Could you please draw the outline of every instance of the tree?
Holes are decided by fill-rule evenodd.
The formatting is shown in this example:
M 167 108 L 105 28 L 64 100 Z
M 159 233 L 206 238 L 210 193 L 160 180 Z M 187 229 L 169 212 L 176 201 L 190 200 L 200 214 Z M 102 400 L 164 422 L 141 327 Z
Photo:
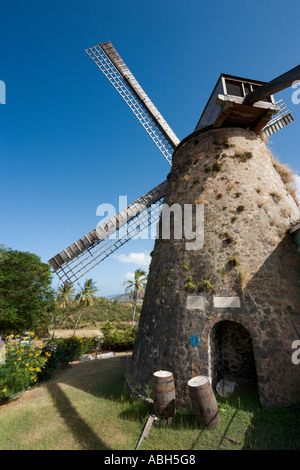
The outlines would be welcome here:
M 141 269 L 137 269 L 134 274 L 134 280 L 132 281 L 126 281 L 125 280 L 124 285 L 126 285 L 125 292 L 126 295 L 129 291 L 129 298 L 132 298 L 134 302 L 133 313 L 132 328 L 134 327 L 134 323 L 136 311 L 137 300 L 139 299 L 143 299 L 145 289 L 147 280 L 147 273 Z
M 51 286 L 52 276 L 50 266 L 42 262 L 38 256 L 32 253 L 19 251 L 7 248 L 2 245 L 0 247 L 0 332 L 4 334 L 24 332 L 26 330 L 46 329 L 46 326 L 49 322 L 49 315 L 54 309 L 54 292 Z
M 56 326 L 59 319 L 66 310 L 72 303 L 75 297 L 75 289 L 71 282 L 65 282 L 59 286 L 55 298 L 56 308 L 53 314 L 53 318 L 54 324 L 52 337 L 54 339 Z
M 92 279 L 88 279 L 84 282 L 84 286 L 82 288 L 79 284 L 80 289 L 75 298 L 75 300 L 78 304 L 81 310 L 74 327 L 74 336 L 76 333 L 76 329 L 78 325 L 83 312 L 84 307 L 85 308 L 94 306 L 98 301 L 99 299 L 95 294 L 99 289 L 96 288 L 96 284 Z

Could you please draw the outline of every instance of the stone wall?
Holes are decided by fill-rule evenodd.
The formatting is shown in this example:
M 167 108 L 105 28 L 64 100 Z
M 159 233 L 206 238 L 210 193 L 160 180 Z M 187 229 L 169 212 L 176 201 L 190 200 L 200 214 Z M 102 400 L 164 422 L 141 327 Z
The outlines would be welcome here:
M 133 382 L 142 386 L 150 383 L 154 370 L 165 369 L 172 371 L 175 379 L 178 403 L 187 404 L 188 396 L 187 380 L 198 374 L 210 375 L 214 359 L 211 355 L 211 329 L 221 321 L 235 321 L 246 329 L 252 340 L 258 386 L 262 405 L 286 405 L 300 401 L 300 390 L 299 367 L 291 362 L 292 342 L 297 338 L 291 319 L 295 314 L 300 312 L 300 262 L 293 238 L 287 231 L 291 223 L 299 219 L 300 213 L 297 205 L 274 165 L 271 153 L 260 137 L 250 131 L 236 128 L 228 128 L 193 134 L 175 151 L 165 202 L 170 205 L 177 203 L 183 208 L 185 204 L 204 204 L 204 246 L 197 250 L 187 250 L 186 239 L 157 239 L 153 253 L 137 338 L 134 348 L 130 372 Z M 193 347 L 189 339 L 195 334 L 200 342 Z

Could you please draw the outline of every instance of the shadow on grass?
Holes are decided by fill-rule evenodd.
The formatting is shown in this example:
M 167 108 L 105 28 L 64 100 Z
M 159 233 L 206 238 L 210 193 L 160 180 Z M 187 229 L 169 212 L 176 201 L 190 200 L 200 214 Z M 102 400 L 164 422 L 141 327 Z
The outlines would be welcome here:
M 264 408 L 260 405 L 258 392 L 251 388 L 237 387 L 232 395 L 227 398 L 222 398 L 218 396 L 218 405 L 227 404 L 225 405 L 237 410 L 228 424 L 228 429 L 233 421 L 238 411 L 250 412 L 252 415 L 251 422 L 248 426 L 243 435 L 244 444 L 241 449 L 248 450 L 300 450 L 300 405 L 295 405 L 288 407 L 276 407 Z M 223 434 L 224 438 L 228 430 L 226 429 Z
M 109 449 L 85 421 L 80 416 L 68 398 L 58 384 L 52 381 L 47 384 L 47 388 L 58 411 L 68 427 L 69 430 L 72 434 L 79 444 L 82 450 L 107 450 Z
M 143 422 L 147 416 L 147 420 L 151 413 L 153 409 L 152 404 L 146 403 L 141 400 L 134 398 L 128 393 L 128 396 L 125 395 L 126 405 L 126 409 L 118 415 L 121 419 L 128 420 L 136 422 Z
M 245 433 L 245 439 L 243 449 L 258 450 L 300 450 L 300 406 L 295 405 L 287 408 L 262 408 L 254 412 L 251 422 Z
M 295 406 L 290 408 L 261 408 L 257 390 L 240 387 L 236 387 L 232 395 L 226 398 L 216 395 L 221 417 L 221 425 L 217 426 L 216 431 L 203 431 L 198 425 L 195 417 L 191 409 L 177 409 L 171 427 L 177 430 L 199 430 L 195 440 L 189 443 L 190 450 L 198 449 L 202 439 L 206 439 L 209 432 L 211 438 L 215 435 L 215 448 L 219 448 L 228 441 L 227 434 L 239 441 L 242 449 L 300 449 L 300 407 Z M 152 409 L 151 405 L 137 399 L 125 389 L 125 365 L 120 363 L 119 358 L 114 358 L 99 361 L 79 364 L 64 372 L 59 378 L 59 382 L 72 386 L 89 393 L 112 401 L 124 403 L 123 411 L 119 415 L 120 419 L 144 423 L 150 414 Z M 93 431 L 78 414 L 59 386 L 54 381 L 49 383 L 49 390 L 60 413 L 81 446 L 86 449 L 106 449 L 105 445 Z

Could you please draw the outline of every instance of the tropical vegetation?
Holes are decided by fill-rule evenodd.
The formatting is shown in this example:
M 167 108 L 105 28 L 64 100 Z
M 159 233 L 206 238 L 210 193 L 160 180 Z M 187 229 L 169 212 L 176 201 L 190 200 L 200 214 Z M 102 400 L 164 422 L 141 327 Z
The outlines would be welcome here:
M 134 324 L 136 312 L 137 303 L 138 299 L 143 299 L 144 294 L 146 286 L 147 278 L 147 273 L 141 269 L 137 269 L 134 274 L 134 279 L 132 280 L 125 281 L 124 285 L 126 285 L 125 292 L 125 294 L 129 293 L 129 298 L 134 300 L 134 304 L 133 309 L 132 328 L 134 328 Z
M 95 283 L 92 279 L 87 279 L 84 283 L 83 287 L 79 285 L 80 289 L 75 298 L 76 303 L 77 302 L 80 309 L 80 313 L 76 321 L 74 329 L 74 336 L 76 333 L 76 329 L 77 327 L 83 312 L 84 308 L 95 306 L 98 301 L 98 297 L 95 295 L 98 290 Z
M 55 310 L 54 297 L 54 292 L 51 286 L 52 277 L 50 266 L 42 262 L 38 256 L 34 254 L 6 248 L 2 245 L 0 248 L 0 334 L 4 335 L 11 334 L 17 334 L 22 331 L 30 330 L 35 331 L 45 331 L 49 322 L 49 315 Z

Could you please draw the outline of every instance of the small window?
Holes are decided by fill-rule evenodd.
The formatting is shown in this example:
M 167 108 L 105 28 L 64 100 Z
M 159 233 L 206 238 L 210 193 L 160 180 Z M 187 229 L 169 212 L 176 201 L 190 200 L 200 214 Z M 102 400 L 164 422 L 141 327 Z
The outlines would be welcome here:
M 248 83 L 244 83 L 245 94 L 246 96 L 252 91 L 251 88 L 250 84 Z
M 245 96 L 243 94 L 243 92 L 242 83 L 237 81 L 231 80 L 226 80 L 226 82 L 227 94 L 230 95 L 241 97 Z

